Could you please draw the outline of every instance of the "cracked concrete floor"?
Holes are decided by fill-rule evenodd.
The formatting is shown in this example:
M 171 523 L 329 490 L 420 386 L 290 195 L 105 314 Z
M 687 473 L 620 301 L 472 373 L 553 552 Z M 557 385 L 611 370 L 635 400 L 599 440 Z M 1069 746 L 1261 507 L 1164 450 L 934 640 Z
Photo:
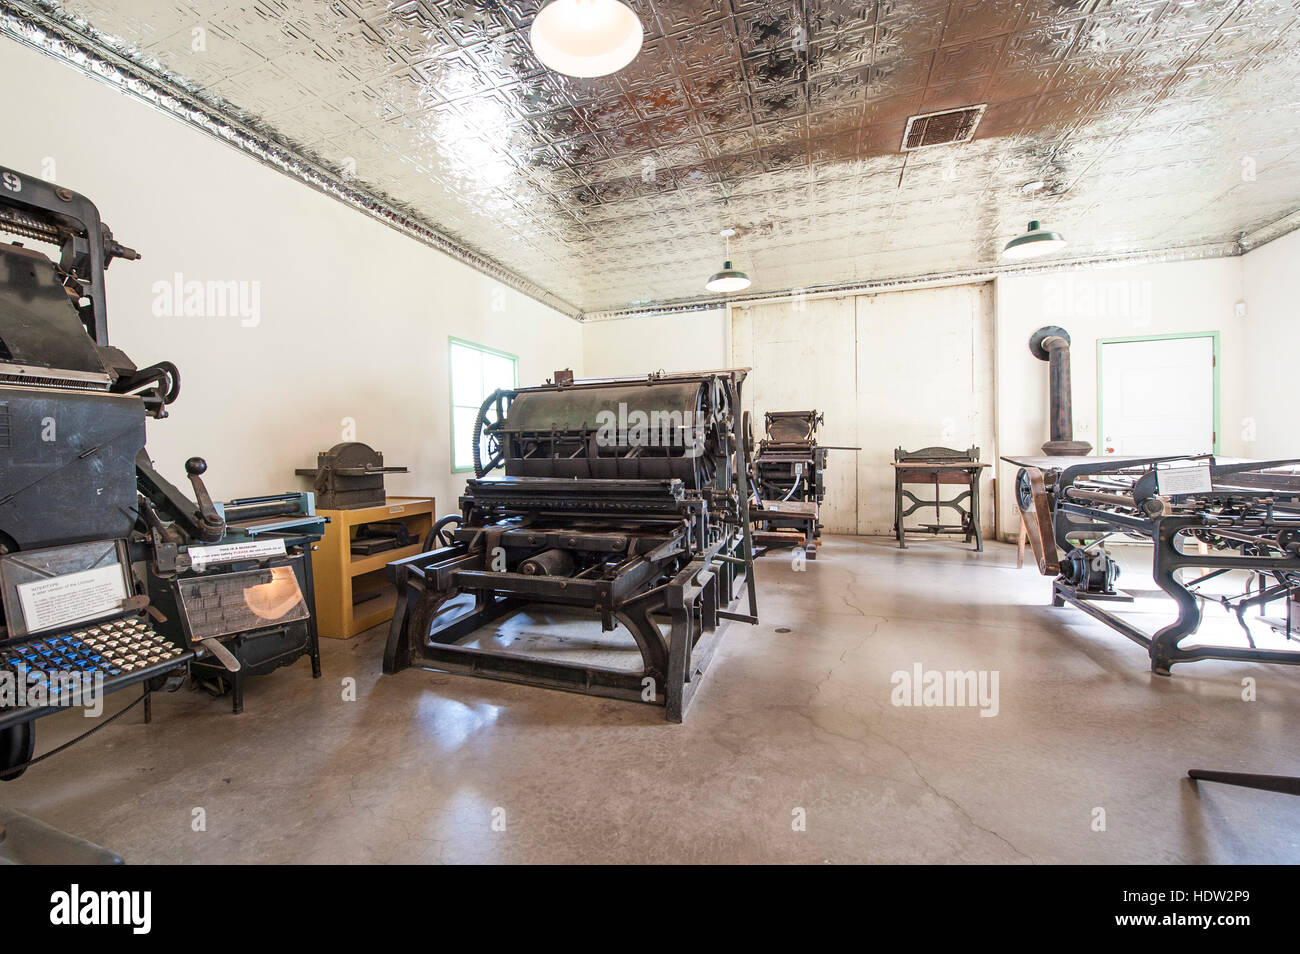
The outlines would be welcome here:
M 1300 769 L 1292 728 L 1300 714 L 1300 670 L 1210 661 L 1177 668 L 1172 679 L 1150 675 L 1143 650 L 1075 610 L 1046 607 L 1048 583 L 1029 568 L 1015 569 L 1013 547 L 993 543 L 982 556 L 951 542 L 918 542 L 902 553 L 884 539 L 831 537 L 805 573 L 778 554 L 760 560 L 760 627 L 732 626 L 684 725 L 667 725 L 656 708 L 422 671 L 381 677 L 382 629 L 345 643 L 324 640 L 324 679 L 313 681 L 306 661 L 250 682 L 243 716 L 231 716 L 227 701 L 188 690 L 155 696 L 154 723 L 146 727 L 135 712 L 2 789 L 3 802 L 117 851 L 131 862 L 684 862 L 1121 863 L 1300 862 L 1300 798 L 1186 782 L 1189 766 L 1284 774 Z M 982 718 L 975 708 L 895 707 L 891 675 L 919 663 L 927 670 L 997 670 L 998 714 Z M 85 719 L 72 712 L 42 722 L 40 751 L 85 728 Z M 1240 699 L 1245 677 L 1257 680 L 1257 702 Z M 343 677 L 356 679 L 356 701 L 343 701 Z M 193 831 L 194 813 L 202 808 L 207 830 Z M 1103 809 L 1106 831 L 1092 829 Z

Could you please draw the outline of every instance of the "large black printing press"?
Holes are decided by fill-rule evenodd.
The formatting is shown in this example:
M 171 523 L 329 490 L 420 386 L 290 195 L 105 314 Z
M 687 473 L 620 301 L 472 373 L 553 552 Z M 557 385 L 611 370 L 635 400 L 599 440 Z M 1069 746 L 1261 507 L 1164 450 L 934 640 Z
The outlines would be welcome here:
M 139 254 L 117 242 L 88 198 L 44 181 L 0 168 L 0 230 L 22 240 L 0 245 L 0 591 L 3 601 L 0 662 L 0 778 L 17 778 L 34 759 L 36 720 L 97 695 L 138 688 L 148 722 L 151 691 L 179 688 L 187 673 L 218 691 L 233 691 L 235 712 L 242 707 L 242 680 L 308 655 L 320 675 L 311 587 L 310 546 L 322 530 L 310 494 L 285 494 L 216 504 L 202 483 L 207 464 L 197 456 L 185 462 L 194 500 L 159 474 L 145 451 L 146 418 L 163 419 L 180 392 L 180 374 L 168 361 L 140 368 L 109 343 L 104 274 L 113 259 L 137 260 Z M 21 243 L 34 241 L 59 248 L 57 261 Z
M 681 722 L 728 620 L 757 623 L 749 502 L 747 449 L 740 437 L 740 391 L 745 371 L 725 371 L 574 381 L 571 373 L 559 373 L 546 385 L 494 392 L 482 405 L 474 428 L 475 472 L 460 500 L 461 512 L 435 524 L 436 548 L 389 565 L 400 595 L 384 658 L 385 673 L 420 667 L 663 705 L 668 720 Z M 459 643 L 477 629 L 532 605 L 572 607 L 599 620 L 605 633 L 625 626 L 640 653 L 641 665 L 635 669 Z M 730 609 L 743 582 L 748 600 L 747 613 Z

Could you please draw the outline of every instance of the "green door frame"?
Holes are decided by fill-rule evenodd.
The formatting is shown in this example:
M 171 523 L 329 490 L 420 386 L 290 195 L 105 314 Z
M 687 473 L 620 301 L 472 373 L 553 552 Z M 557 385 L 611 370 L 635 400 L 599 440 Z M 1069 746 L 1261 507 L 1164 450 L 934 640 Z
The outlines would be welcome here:
M 1103 345 L 1110 344 L 1200 338 L 1211 338 L 1213 353 L 1212 368 L 1213 406 L 1213 442 L 1212 452 L 1217 455 L 1220 451 L 1220 337 L 1218 331 L 1205 331 L 1108 338 L 1097 339 L 1097 436 L 1099 443 L 1097 451 L 1100 456 L 1105 456 L 1105 432 L 1102 412 L 1103 396 Z

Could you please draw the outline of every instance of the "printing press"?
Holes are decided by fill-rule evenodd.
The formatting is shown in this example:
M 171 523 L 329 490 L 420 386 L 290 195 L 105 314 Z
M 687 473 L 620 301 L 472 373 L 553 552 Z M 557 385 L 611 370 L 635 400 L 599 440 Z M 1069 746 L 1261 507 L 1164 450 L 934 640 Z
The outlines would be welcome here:
M 754 540 L 763 547 L 802 546 L 807 559 L 814 559 L 821 534 L 820 507 L 825 495 L 825 473 L 829 451 L 833 449 L 860 450 L 855 447 L 834 447 L 818 443 L 817 430 L 824 421 L 824 413 L 809 411 L 778 411 L 765 413 L 765 437 L 759 444 L 753 460 L 755 490 L 758 498 L 751 514 L 757 527 Z
M 145 418 L 163 419 L 180 392 L 180 372 L 167 361 L 140 369 L 108 341 L 104 271 L 115 258 L 138 259 L 140 255 L 116 241 L 89 199 L 63 188 L 0 167 L 0 231 L 58 248 L 57 261 L 18 242 L 0 245 L 0 591 L 4 615 L 0 640 L 0 779 L 17 778 L 33 760 L 36 719 L 118 690 L 141 686 L 143 694 L 109 722 L 142 701 L 148 722 L 150 691 L 179 688 L 191 662 L 218 661 L 230 672 L 241 665 L 225 644 L 249 633 L 271 632 L 311 611 L 283 539 L 251 545 L 210 499 L 201 477 L 207 465 L 198 457 L 185 464 L 197 503 L 157 473 L 145 451 Z M 305 522 L 296 532 L 311 536 Z
M 388 565 L 399 595 L 385 653 L 384 672 L 393 673 L 415 666 L 662 705 L 669 721 L 681 722 L 728 621 L 757 622 L 746 453 L 737 424 L 743 369 L 585 381 L 558 374 L 547 385 L 494 392 L 481 407 L 474 430 L 474 475 L 460 500 L 461 514 L 440 519 L 430 534 L 429 551 Z M 487 641 L 467 646 L 475 632 L 538 605 L 568 607 L 599 620 L 602 632 L 625 628 L 641 657 L 637 669 L 555 658 L 555 654 L 504 651 Z M 748 601 L 747 614 L 730 609 L 742 582 Z
M 316 468 L 300 468 L 295 471 L 296 475 L 311 478 L 319 507 L 327 510 L 358 509 L 384 506 L 386 500 L 385 475 L 391 473 L 408 473 L 405 466 L 385 466 L 382 453 L 361 442 L 342 442 L 319 454 Z
M 1300 611 L 1300 460 L 1258 461 L 1222 461 L 1206 454 L 1199 457 L 1087 457 L 1003 458 L 1020 468 L 1016 480 L 1017 500 L 1040 572 L 1051 577 L 1053 606 L 1072 604 L 1147 649 L 1154 673 L 1168 676 L 1175 664 L 1208 659 L 1300 664 Z M 1154 593 L 1118 589 L 1119 565 L 1104 547 L 1106 540 L 1126 536 L 1151 543 Z M 1108 609 L 1149 595 L 1169 597 L 1176 608 L 1176 617 L 1152 634 Z M 1217 604 L 1234 619 L 1242 634 L 1238 645 L 1194 640 L 1207 604 Z M 1259 645 L 1261 636 L 1272 636 L 1271 645 Z

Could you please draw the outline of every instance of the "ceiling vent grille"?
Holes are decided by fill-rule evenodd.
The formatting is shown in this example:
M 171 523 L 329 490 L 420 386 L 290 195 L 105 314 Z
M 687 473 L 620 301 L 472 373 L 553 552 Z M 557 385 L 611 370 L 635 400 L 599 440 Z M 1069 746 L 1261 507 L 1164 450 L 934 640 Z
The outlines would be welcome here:
M 980 105 L 913 116 L 908 119 L 902 143 L 902 151 L 910 151 L 937 146 L 965 143 L 972 139 L 986 106 Z

